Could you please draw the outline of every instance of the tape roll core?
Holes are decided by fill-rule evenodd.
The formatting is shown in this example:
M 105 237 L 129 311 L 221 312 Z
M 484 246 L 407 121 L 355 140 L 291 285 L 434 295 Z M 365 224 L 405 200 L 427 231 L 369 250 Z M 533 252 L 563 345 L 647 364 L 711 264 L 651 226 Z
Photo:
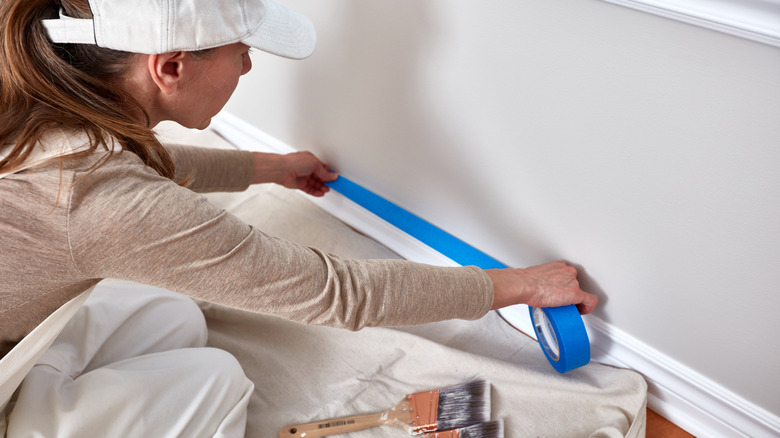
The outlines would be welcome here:
M 560 357 L 560 350 L 557 337 L 549 319 L 541 308 L 532 308 L 531 314 L 538 340 L 546 353 L 548 358 L 553 361 L 558 361 Z

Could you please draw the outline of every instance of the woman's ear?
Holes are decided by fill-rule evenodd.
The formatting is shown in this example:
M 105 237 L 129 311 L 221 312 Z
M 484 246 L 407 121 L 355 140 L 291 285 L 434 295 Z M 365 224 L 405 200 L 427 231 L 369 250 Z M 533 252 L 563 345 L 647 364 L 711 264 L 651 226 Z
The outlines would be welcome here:
M 153 55 L 149 55 L 147 63 L 150 75 L 152 79 L 159 89 L 165 94 L 172 94 L 180 87 L 187 56 L 185 52 L 179 51 Z

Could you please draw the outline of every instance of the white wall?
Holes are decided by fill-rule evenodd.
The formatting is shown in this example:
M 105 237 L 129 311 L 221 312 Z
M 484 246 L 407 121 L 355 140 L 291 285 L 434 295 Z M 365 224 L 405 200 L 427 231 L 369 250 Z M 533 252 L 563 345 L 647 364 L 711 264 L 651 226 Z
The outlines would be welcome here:
M 256 53 L 253 68 L 226 109 L 300 149 L 313 150 L 341 172 L 510 265 L 522 266 L 563 258 L 583 268 L 584 285 L 602 298 L 597 316 L 776 415 L 780 415 L 780 317 L 780 49 L 595 0 L 497 0 L 486 2 L 459 0 L 292 0 L 284 2 L 310 16 L 319 30 L 319 50 L 308 60 L 296 62 Z

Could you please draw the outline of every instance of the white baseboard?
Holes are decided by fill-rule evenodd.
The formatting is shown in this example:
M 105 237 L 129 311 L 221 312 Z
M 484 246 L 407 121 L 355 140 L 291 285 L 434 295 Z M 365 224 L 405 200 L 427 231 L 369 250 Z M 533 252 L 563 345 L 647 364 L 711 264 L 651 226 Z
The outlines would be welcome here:
M 644 375 L 648 383 L 648 407 L 698 437 L 780 437 L 780 417 L 748 401 L 717 383 L 598 318 L 588 314 L 584 319 L 591 341 L 593 361 L 637 371 Z M 313 202 L 354 228 L 382 243 L 406 259 L 442 266 L 459 266 L 455 262 L 376 216 L 372 213 L 336 192 L 322 198 L 310 198 Z M 211 128 L 239 149 L 283 153 L 295 152 L 290 146 L 236 117 L 224 112 L 213 120 Z M 533 331 L 526 306 L 515 306 L 502 312 L 502 316 L 519 329 L 532 335 Z

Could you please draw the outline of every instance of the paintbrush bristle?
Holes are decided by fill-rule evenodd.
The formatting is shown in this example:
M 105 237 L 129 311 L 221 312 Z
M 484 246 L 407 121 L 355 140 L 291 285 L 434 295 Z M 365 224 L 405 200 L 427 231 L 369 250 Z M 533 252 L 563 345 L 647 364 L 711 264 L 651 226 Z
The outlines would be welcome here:
M 436 426 L 438 430 L 444 430 L 461 428 L 479 423 L 489 422 L 490 416 L 490 383 L 484 380 L 475 380 L 457 386 L 441 389 L 439 393 L 439 400 Z
M 459 430 L 459 438 L 504 438 L 503 422 L 502 419 L 488 422 L 477 424 L 460 429 Z

